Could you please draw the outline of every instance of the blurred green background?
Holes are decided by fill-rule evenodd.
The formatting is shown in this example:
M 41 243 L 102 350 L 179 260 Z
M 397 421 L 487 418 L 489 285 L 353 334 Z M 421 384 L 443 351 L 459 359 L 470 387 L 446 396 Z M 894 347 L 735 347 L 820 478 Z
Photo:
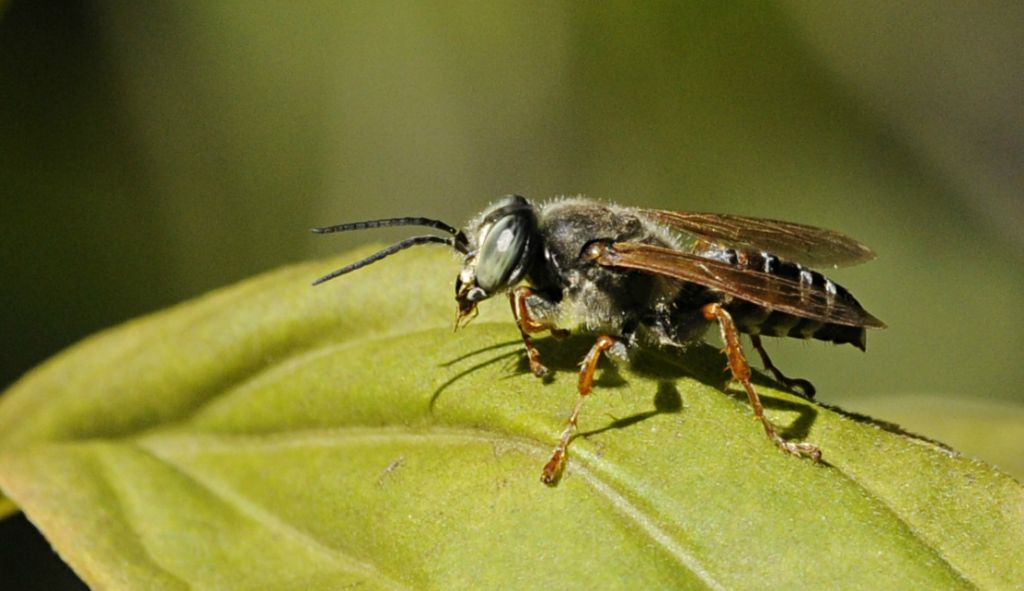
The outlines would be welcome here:
M 877 262 L 832 273 L 891 328 L 870 334 L 868 354 L 816 343 L 772 342 L 775 360 L 785 371 L 814 380 L 821 401 L 890 420 L 1024 476 L 1024 374 L 1020 352 L 1024 344 L 1024 4 L 1012 2 L 707 3 L 653 2 L 560 3 L 260 2 L 221 0 L 210 2 L 0 2 L 0 258 L 4 279 L 0 297 L 0 387 L 89 333 L 280 265 L 402 235 L 401 231 L 314 238 L 309 226 L 401 214 L 430 215 L 459 225 L 491 199 L 514 191 L 536 199 L 574 193 L 640 206 L 739 213 L 792 220 L 841 230 L 866 242 L 880 254 Z M 28 568 L 5 549 L 0 569 Z

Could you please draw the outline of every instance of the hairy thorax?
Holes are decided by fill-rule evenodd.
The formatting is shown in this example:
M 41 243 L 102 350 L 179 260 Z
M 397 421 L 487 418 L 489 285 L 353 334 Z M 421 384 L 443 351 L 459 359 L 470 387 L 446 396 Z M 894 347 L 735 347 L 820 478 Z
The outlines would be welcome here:
M 534 284 L 558 303 L 545 309 L 535 311 L 567 328 L 620 336 L 639 327 L 644 315 L 657 308 L 669 306 L 681 287 L 678 281 L 640 273 L 624 273 L 587 262 L 581 256 L 586 246 L 594 241 L 637 242 L 672 247 L 676 244 L 670 233 L 651 221 L 640 216 L 633 209 L 583 200 L 565 199 L 546 204 L 540 210 L 539 229 L 544 238 L 544 253 L 550 274 Z

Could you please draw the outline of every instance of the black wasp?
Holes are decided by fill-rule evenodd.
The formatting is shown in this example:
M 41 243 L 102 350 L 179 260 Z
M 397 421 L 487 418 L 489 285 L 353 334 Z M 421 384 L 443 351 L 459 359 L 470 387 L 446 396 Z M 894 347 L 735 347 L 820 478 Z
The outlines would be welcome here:
M 679 346 L 701 339 L 711 323 L 718 323 L 732 377 L 742 384 L 769 439 L 785 452 L 818 460 L 822 454 L 816 445 L 788 441 L 779 436 L 764 414 L 738 334 L 747 333 L 768 370 L 787 388 L 799 388 L 807 399 L 814 396 L 813 386 L 805 380 L 787 378 L 773 365 L 761 343 L 760 336 L 809 338 L 866 348 L 865 328 L 882 328 L 886 325 L 866 311 L 848 291 L 809 267 L 850 265 L 875 258 L 873 251 L 840 233 L 795 223 L 722 214 L 694 213 L 623 207 L 582 198 L 561 199 L 537 205 L 516 194 L 495 202 L 460 230 L 438 220 L 415 217 L 390 218 L 315 228 L 313 232 L 326 233 L 392 226 L 422 225 L 446 232 L 451 236 L 426 235 L 411 237 L 318 279 L 315 285 L 373 263 L 406 248 L 425 243 L 446 243 L 465 257 L 456 282 L 457 328 L 474 318 L 479 302 L 506 291 L 534 374 L 542 377 L 548 372 L 530 335 L 546 331 L 562 337 L 571 329 L 598 336 L 585 357 L 579 375 L 579 398 L 541 479 L 554 485 L 560 476 L 582 404 L 591 391 L 596 365 L 602 353 L 624 356 L 640 343 Z

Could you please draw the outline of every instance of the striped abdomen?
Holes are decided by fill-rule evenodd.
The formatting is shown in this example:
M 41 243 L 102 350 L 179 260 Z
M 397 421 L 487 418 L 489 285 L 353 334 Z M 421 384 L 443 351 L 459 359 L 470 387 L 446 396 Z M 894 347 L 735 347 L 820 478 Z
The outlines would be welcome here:
M 734 299 L 724 304 L 739 330 L 746 333 L 780 337 L 811 338 L 840 344 L 849 343 L 863 350 L 866 346 L 866 332 L 863 327 L 841 325 L 797 316 L 792 314 L 770 310 L 755 303 Z M 785 261 L 769 253 L 753 251 L 738 251 L 733 248 L 707 254 L 737 266 L 782 277 L 799 283 L 802 288 L 823 293 L 828 300 L 838 302 L 861 309 L 860 305 L 846 289 L 830 280 L 820 273 L 793 262 Z

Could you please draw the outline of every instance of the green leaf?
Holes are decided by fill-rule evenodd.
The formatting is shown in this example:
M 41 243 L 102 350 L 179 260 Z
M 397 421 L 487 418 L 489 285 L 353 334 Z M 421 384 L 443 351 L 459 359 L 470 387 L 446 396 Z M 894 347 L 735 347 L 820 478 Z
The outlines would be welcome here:
M 0 496 L 0 520 L 6 517 L 14 514 L 18 512 L 17 506 L 9 499 L 1 495 Z
M 29 374 L 0 399 L 0 485 L 90 586 L 107 589 L 247 588 L 273 589 L 404 588 L 933 588 L 1012 587 L 1024 580 L 1024 494 L 1013 478 L 921 439 L 911 438 L 759 384 L 770 416 L 788 434 L 820 444 L 827 464 L 782 455 L 766 440 L 742 395 L 725 387 L 722 358 L 709 347 L 647 352 L 628 364 L 602 361 L 594 396 L 586 403 L 565 475 L 557 489 L 543 486 L 538 475 L 575 400 L 576 364 L 591 343 L 584 337 L 539 342 L 554 379 L 545 384 L 526 371 L 520 340 L 503 298 L 495 298 L 469 328 L 453 335 L 452 281 L 458 264 L 448 255 L 422 248 L 313 289 L 310 280 L 354 257 L 282 269 L 92 337 Z

